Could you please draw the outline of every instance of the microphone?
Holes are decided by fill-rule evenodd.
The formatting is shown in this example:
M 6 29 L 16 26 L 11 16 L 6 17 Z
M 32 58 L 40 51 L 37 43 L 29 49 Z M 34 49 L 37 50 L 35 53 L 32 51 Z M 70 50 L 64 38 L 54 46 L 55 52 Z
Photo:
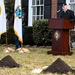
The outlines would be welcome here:
M 59 12 L 64 10 L 60 9 L 56 11 L 58 12 L 56 13 L 60 13 Z
M 60 10 L 57 10 L 57 14 L 58 13 L 62 10 L 58 9 Z

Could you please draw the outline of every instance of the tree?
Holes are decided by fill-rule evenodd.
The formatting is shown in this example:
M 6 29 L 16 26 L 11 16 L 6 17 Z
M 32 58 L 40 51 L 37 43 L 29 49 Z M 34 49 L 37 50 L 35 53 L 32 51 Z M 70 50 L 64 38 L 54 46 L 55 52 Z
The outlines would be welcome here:
M 4 0 L 6 12 L 7 16 L 7 20 L 8 20 L 13 16 L 14 12 L 14 0 Z

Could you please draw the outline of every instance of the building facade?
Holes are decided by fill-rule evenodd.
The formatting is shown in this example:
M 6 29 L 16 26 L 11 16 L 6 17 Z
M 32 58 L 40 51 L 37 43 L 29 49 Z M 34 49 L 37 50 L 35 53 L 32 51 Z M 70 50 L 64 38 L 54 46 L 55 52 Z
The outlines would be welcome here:
M 74 3 L 75 5 L 75 0 L 22 0 L 22 5 L 24 9 L 25 15 L 25 22 L 27 26 L 32 26 L 33 22 L 36 20 L 43 19 L 56 18 L 57 18 L 58 14 L 57 16 L 57 10 L 61 9 L 61 7 L 63 3 L 67 3 L 69 9 L 71 9 L 75 11 L 74 6 L 75 8 Z

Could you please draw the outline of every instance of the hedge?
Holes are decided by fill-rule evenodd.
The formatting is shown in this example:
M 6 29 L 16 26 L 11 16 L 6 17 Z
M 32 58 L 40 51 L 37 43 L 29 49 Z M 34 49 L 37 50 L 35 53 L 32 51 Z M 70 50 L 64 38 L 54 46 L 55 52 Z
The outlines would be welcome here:
M 32 34 L 33 33 L 32 29 L 33 31 L 32 27 L 28 27 L 26 26 L 24 27 L 25 31 L 24 33 L 23 44 L 26 45 L 34 45 L 33 37 Z M 15 37 L 13 27 L 12 27 L 8 29 L 7 34 L 7 40 L 8 44 L 15 44 L 15 39 L 14 35 Z M 6 33 L 5 33 L 1 35 L 0 44 L 6 44 Z
M 37 20 L 33 22 L 33 38 L 36 45 L 45 45 L 43 46 L 47 45 L 51 45 L 52 35 L 52 30 L 48 28 L 48 20 L 46 19 L 42 19 L 44 20 Z

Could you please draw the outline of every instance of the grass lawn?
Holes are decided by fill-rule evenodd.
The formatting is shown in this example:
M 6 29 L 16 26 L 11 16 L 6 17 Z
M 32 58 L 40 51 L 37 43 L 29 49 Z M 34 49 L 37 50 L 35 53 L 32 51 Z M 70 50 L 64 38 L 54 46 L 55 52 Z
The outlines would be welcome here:
M 58 55 L 60 56 L 53 56 L 52 54 L 48 55 L 47 52 L 48 51 L 49 51 L 51 47 L 50 46 L 46 47 L 42 46 L 43 47 L 31 46 L 24 46 L 24 47 L 29 49 L 30 51 L 30 53 L 24 53 L 12 52 L 6 53 L 2 50 L 6 47 L 4 45 L 0 45 L 0 60 L 4 57 L 8 55 L 9 55 L 18 63 L 22 65 L 20 68 L 0 68 L 0 75 L 62 75 L 60 74 L 56 74 L 58 73 L 52 74 L 53 73 L 47 74 L 36 74 L 38 73 L 35 74 L 30 72 L 34 69 L 37 68 L 43 69 L 44 65 L 45 66 L 51 65 L 57 58 L 60 58 L 65 62 L 72 68 L 75 69 L 75 51 L 73 48 L 72 51 L 73 53 L 70 57 L 69 55 L 63 56 Z M 68 75 L 75 75 L 73 74 L 69 72 Z M 11 45 L 10 47 L 12 48 L 16 48 L 15 47 Z M 65 75 L 64 73 L 63 75 Z

